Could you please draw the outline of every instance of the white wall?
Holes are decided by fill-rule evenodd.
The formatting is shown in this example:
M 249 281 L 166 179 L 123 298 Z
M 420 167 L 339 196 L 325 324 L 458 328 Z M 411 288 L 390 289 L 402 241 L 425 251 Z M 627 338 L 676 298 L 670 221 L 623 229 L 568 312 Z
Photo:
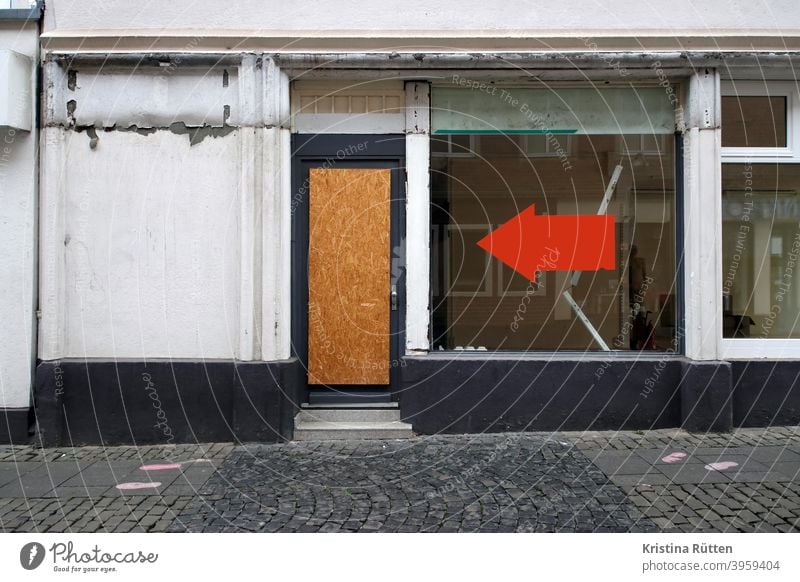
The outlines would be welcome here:
M 36 261 L 35 247 L 36 211 L 36 133 L 0 128 L 0 327 L 0 408 L 27 408 L 29 404 L 34 356 L 34 296 Z M 32 70 L 36 63 L 38 39 L 36 25 L 22 25 L 15 23 L 0 23 L 0 48 L 12 50 L 30 57 Z M 35 108 L 35 75 L 32 74 L 28 97 Z
M 304 51 L 371 50 L 397 51 L 436 47 L 440 50 L 533 50 L 587 48 L 582 37 L 591 37 L 602 47 L 639 49 L 658 47 L 679 50 L 716 50 L 729 45 L 749 48 L 752 43 L 779 49 L 797 44 L 800 22 L 796 0 L 675 0 L 667 3 L 649 0 L 571 0 L 565 3 L 548 0 L 449 0 L 441 2 L 426 0 L 295 0 L 291 2 L 188 0 L 144 4 L 125 0 L 48 0 L 45 16 L 47 47 L 80 50 L 123 50 L 132 46 L 178 50 L 250 50 L 258 48 L 288 52 Z M 741 44 L 731 34 L 754 37 Z M 120 44 L 116 38 L 128 35 Z
M 66 166 L 59 185 L 63 201 L 65 226 L 63 244 L 65 295 L 60 324 L 65 332 L 61 354 L 65 357 L 116 357 L 123 358 L 169 357 L 234 358 L 238 350 L 238 294 L 239 196 L 237 184 L 239 151 L 237 133 L 190 146 L 188 136 L 161 130 L 151 135 L 117 132 L 101 133 L 94 150 L 86 133 L 61 132 L 62 150 Z
M 158 67 L 100 70 L 74 61 L 68 70 L 57 62 L 46 61 L 41 196 L 40 359 L 89 358 L 281 359 L 289 355 L 288 192 L 288 139 L 274 143 L 273 133 L 290 131 L 280 128 L 279 116 L 288 119 L 288 96 L 279 115 L 263 103 L 263 90 L 271 67 L 246 56 L 247 65 Z M 200 126 L 200 134 L 192 139 L 190 133 Z

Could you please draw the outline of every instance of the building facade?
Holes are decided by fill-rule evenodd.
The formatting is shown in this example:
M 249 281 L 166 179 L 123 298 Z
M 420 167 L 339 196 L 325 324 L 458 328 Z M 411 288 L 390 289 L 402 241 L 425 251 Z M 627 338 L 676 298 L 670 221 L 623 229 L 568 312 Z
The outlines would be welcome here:
M 22 370 L 2 407 L 32 415 L 44 444 L 293 439 L 297 414 L 305 407 L 395 406 L 417 433 L 686 427 L 704 431 L 800 422 L 800 282 L 793 279 L 800 250 L 800 100 L 795 74 L 800 48 L 800 10 L 789 1 L 695 3 L 681 0 L 659 7 L 624 1 L 603 10 L 594 3 L 462 2 L 440 10 L 420 1 L 267 6 L 257 3 L 174 2 L 151 12 L 127 2 L 50 0 L 42 16 L 38 63 L 41 69 L 38 125 L 27 139 L 40 141 L 36 192 L 38 229 L 12 286 L 37 276 L 38 288 L 4 306 L 21 324 L 12 343 L 18 351 L 35 326 L 39 349 L 2 354 Z M 9 424 L 9 440 L 27 439 L 30 425 Z

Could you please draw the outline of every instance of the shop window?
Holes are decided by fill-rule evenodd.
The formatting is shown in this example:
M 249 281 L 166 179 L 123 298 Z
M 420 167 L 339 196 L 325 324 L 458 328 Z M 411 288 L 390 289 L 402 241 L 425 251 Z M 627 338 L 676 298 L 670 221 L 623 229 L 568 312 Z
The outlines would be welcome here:
M 781 339 L 800 338 L 800 164 L 753 164 L 723 164 L 722 181 L 723 252 L 723 338 L 746 338 Z
M 800 275 L 800 164 L 797 125 L 798 97 L 795 83 L 738 81 L 723 84 L 722 102 L 722 336 L 731 340 L 758 339 L 800 339 L 800 282 L 794 279 Z
M 800 160 L 800 129 L 797 111 L 800 110 L 800 100 L 795 82 L 726 81 L 722 85 L 721 108 L 721 141 L 723 162 L 734 161 L 761 160 L 768 163 L 772 158 L 790 161 Z
M 731 95 L 722 97 L 721 101 L 722 123 L 722 147 L 754 148 L 758 147 L 779 148 L 785 148 L 787 144 L 787 128 L 786 124 L 787 100 L 786 96 L 737 96 Z
M 675 126 L 673 109 L 661 88 L 590 89 L 586 88 L 504 90 L 510 97 L 436 87 L 432 88 L 431 209 L 432 347 L 436 350 L 509 350 L 514 351 L 669 350 L 676 349 L 675 276 Z M 596 215 L 613 179 L 606 213 L 614 216 L 613 248 L 614 268 L 576 272 L 542 267 L 534 283 L 478 246 L 480 239 L 534 204 L 536 215 Z M 469 136 L 473 157 L 460 157 L 435 142 L 445 136 Z M 632 147 L 619 148 L 622 137 Z

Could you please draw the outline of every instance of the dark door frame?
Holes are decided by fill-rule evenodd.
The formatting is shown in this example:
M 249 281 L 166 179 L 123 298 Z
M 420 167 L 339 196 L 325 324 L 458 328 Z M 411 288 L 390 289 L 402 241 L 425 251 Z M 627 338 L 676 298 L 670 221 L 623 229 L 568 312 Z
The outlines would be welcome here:
M 390 275 L 398 293 L 398 309 L 390 312 L 390 393 L 395 394 L 399 387 L 401 359 L 405 342 L 405 231 L 406 174 L 405 169 L 405 134 L 378 135 L 374 134 L 292 134 L 292 197 L 291 204 L 292 226 L 291 249 L 291 351 L 300 363 L 299 380 L 299 402 L 306 402 L 308 398 L 307 352 L 308 346 L 308 283 L 309 203 L 308 170 L 314 167 L 337 168 L 388 168 L 392 170 L 390 219 L 391 270 Z

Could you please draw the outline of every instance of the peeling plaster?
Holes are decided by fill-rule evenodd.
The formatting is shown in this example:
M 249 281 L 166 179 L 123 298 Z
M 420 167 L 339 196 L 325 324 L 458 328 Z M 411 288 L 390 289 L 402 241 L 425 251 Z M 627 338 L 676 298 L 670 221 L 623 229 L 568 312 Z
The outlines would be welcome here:
M 98 139 L 96 129 L 93 127 L 86 128 L 87 134 L 90 138 L 89 144 L 91 149 L 96 149 L 98 143 Z
M 177 122 L 170 125 L 168 129 L 173 133 L 180 135 L 188 134 L 190 138 L 190 145 L 194 145 L 199 143 L 209 136 L 214 138 L 219 137 L 223 137 L 234 131 L 237 127 L 229 126 L 215 127 L 207 124 L 197 127 L 186 126 L 183 122 Z
M 160 131 L 168 131 L 177 135 L 188 135 L 191 146 L 201 143 L 207 137 L 217 138 L 226 136 L 233 132 L 238 127 L 226 125 L 219 127 L 206 124 L 201 126 L 188 126 L 182 122 L 176 122 L 164 127 L 139 127 L 135 125 L 124 127 L 111 126 L 102 129 L 103 133 L 120 132 L 135 133 L 142 136 L 148 136 Z M 89 144 L 91 149 L 95 149 L 99 141 L 98 128 L 94 126 L 77 126 L 73 129 L 78 133 L 85 132 L 90 139 Z
M 75 126 L 75 112 L 77 108 L 77 102 L 75 99 L 67 101 L 66 106 L 67 118 L 69 126 Z

